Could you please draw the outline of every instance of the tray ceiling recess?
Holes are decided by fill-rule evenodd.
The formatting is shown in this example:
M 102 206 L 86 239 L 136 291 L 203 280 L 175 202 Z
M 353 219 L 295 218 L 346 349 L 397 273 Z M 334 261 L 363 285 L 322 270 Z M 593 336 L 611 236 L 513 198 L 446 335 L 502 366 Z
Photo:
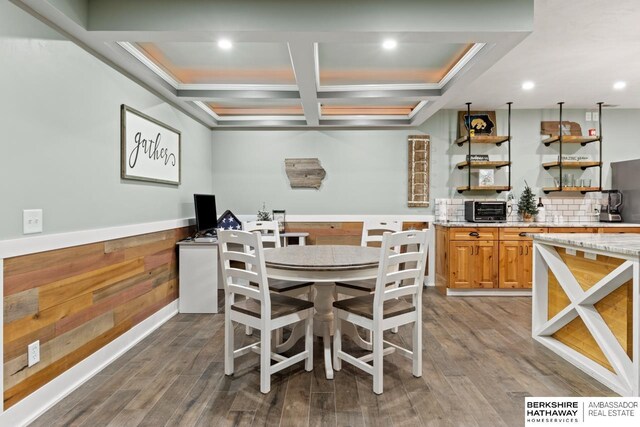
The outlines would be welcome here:
M 136 0 L 11 0 L 16 4 L 58 30 L 99 58 L 138 81 L 181 110 L 212 128 L 312 127 L 381 128 L 418 126 L 440 109 L 526 37 L 533 29 L 533 0 L 496 0 L 479 5 L 472 0 L 445 2 L 434 0 L 413 0 L 354 2 L 330 0 L 323 2 L 301 2 L 249 0 L 242 2 Z

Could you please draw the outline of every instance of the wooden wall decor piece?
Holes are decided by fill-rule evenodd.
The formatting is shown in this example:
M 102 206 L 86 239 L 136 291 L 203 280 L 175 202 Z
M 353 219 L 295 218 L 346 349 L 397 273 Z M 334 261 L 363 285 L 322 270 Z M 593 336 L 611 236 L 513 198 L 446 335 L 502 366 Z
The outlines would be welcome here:
M 322 167 L 318 158 L 298 158 L 294 159 L 285 159 L 285 170 L 290 183 L 291 188 L 312 188 L 319 189 L 323 180 L 326 176 L 326 172 Z
M 178 294 L 176 242 L 189 235 L 191 229 L 181 228 L 6 259 L 4 261 L 4 317 L 3 321 L 4 339 L 4 409 L 9 408 L 30 394 L 177 298 Z M 27 366 L 27 344 L 39 339 L 41 347 L 41 362 L 31 367 Z
M 429 207 L 429 184 L 430 162 L 430 135 L 413 135 L 408 137 L 408 207 Z
M 458 111 L 458 138 L 467 137 L 469 128 L 473 129 L 475 136 L 497 136 L 496 114 L 495 111 L 470 111 L 470 118 L 467 117 L 467 111 Z
M 541 135 L 558 136 L 559 134 L 559 121 L 541 121 Z M 582 136 L 582 132 L 580 124 L 575 122 L 567 121 L 563 121 L 563 135 Z

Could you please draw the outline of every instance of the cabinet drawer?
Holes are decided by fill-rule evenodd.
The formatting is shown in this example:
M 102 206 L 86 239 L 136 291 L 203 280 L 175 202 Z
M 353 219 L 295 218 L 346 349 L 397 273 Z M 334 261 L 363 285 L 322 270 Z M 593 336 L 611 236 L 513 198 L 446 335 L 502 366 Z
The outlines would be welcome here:
M 450 240 L 454 240 L 458 241 L 463 240 L 498 240 L 498 228 L 482 227 L 469 227 L 459 228 L 455 228 L 451 228 L 449 232 L 449 236 Z
M 640 233 L 640 227 L 609 227 L 605 228 L 599 228 L 599 233 L 613 233 L 617 234 L 634 233 Z
M 538 227 L 520 227 L 518 228 L 501 228 L 499 231 L 500 240 L 516 241 L 520 240 L 524 240 L 529 241 L 533 239 L 530 237 L 524 236 L 524 233 L 546 233 L 548 228 Z
M 550 227 L 548 230 L 549 233 L 597 233 L 598 229 L 594 227 Z

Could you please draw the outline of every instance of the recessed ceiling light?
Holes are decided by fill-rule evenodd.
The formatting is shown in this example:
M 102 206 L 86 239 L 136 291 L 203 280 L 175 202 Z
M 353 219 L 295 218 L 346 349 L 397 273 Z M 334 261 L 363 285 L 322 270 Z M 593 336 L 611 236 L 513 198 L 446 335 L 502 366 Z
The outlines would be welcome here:
M 397 43 L 395 40 L 391 39 L 388 39 L 383 41 L 382 46 L 384 49 L 389 50 L 395 49 L 397 47 Z
M 218 42 L 218 47 L 224 50 L 230 50 L 232 47 L 232 43 L 230 40 L 226 39 L 220 39 Z
M 522 88 L 524 90 L 530 90 L 534 88 L 535 87 L 535 83 L 531 81 L 525 81 L 524 83 L 523 81 Z
M 619 81 L 614 83 L 613 88 L 617 90 L 621 90 L 625 88 L 626 86 L 626 82 L 622 81 Z

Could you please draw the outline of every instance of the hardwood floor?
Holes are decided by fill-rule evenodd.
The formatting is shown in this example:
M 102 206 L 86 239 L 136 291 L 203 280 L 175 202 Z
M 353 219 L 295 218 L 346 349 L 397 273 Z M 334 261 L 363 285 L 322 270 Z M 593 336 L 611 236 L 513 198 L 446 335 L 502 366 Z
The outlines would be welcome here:
M 225 377 L 223 367 L 223 315 L 179 315 L 175 317 L 35 421 L 33 426 L 216 426 L 220 425 L 267 426 L 522 426 L 525 396 L 609 396 L 615 394 L 533 341 L 530 336 L 531 310 L 530 297 L 444 297 L 431 288 L 424 293 L 423 378 L 414 378 L 411 374 L 411 362 L 395 354 L 385 357 L 384 395 L 373 395 L 371 377 L 346 364 L 333 381 L 325 380 L 321 366 L 320 341 L 315 341 L 316 369 L 308 374 L 301 363 L 273 376 L 271 393 L 263 396 L 259 391 L 258 356 L 251 353 L 238 359 L 234 377 Z M 389 341 L 411 342 L 411 327 L 402 327 L 397 335 L 389 334 Z M 241 326 L 236 331 L 237 346 L 250 342 Z

